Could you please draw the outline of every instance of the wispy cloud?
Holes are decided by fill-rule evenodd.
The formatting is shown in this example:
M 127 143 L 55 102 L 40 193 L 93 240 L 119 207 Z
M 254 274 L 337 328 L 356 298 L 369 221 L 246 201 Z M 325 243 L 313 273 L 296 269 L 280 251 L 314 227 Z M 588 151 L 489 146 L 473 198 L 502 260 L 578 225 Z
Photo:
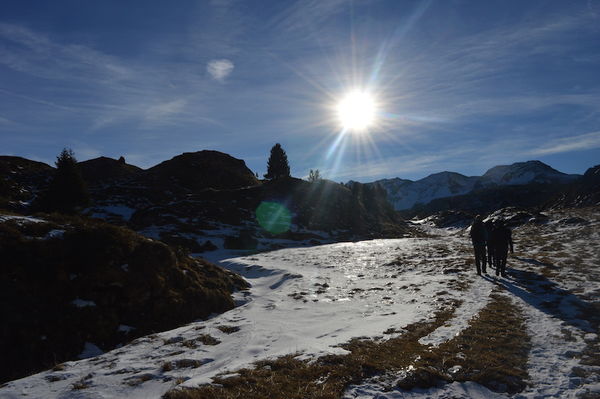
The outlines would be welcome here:
M 347 163 L 342 169 L 324 167 L 318 168 L 326 178 L 336 180 L 345 180 L 352 179 L 362 181 L 370 181 L 382 178 L 395 177 L 407 178 L 412 177 L 421 178 L 428 174 L 448 170 L 460 171 L 467 164 L 471 165 L 479 161 L 476 157 L 481 147 L 474 146 L 451 146 L 441 151 L 430 151 L 408 152 L 403 155 L 380 157 L 363 162 L 358 161 Z
M 150 121 L 161 120 L 170 116 L 181 112 L 185 107 L 188 102 L 182 99 L 175 100 L 161 103 L 149 107 L 146 112 L 146 119 Z
M 597 131 L 579 135 L 553 139 L 542 145 L 527 152 L 532 155 L 546 155 L 591 149 L 600 148 L 600 131 Z
M 210 76 L 215 80 L 220 82 L 224 82 L 227 77 L 233 72 L 234 68 L 233 62 L 227 59 L 213 59 L 207 63 L 206 69 Z
M 383 177 L 404 176 L 411 175 L 422 170 L 435 170 L 447 157 L 442 155 L 426 154 L 414 154 L 405 156 L 393 157 L 371 161 L 363 164 L 347 165 L 341 170 L 323 168 L 321 171 L 324 176 L 329 179 L 340 180 L 346 180 L 351 179 L 363 181 L 372 181 Z
M 95 50 L 89 47 L 77 44 L 60 44 L 53 41 L 44 35 L 21 26 L 12 24 L 0 23 L 0 38 L 11 46 L 0 46 L 0 63 L 11 69 L 45 79 L 60 79 L 71 80 L 75 79 L 105 83 L 108 81 L 124 79 L 132 76 L 133 72 L 116 58 Z
M 214 122 L 204 112 L 206 108 L 200 94 L 208 89 L 209 80 L 198 70 L 198 63 L 172 61 L 156 63 L 115 57 L 81 44 L 62 43 L 51 39 L 44 34 L 21 26 L 0 23 L 0 65 L 33 79 L 43 79 L 43 84 L 31 81 L 31 86 L 22 93 L 0 87 L 0 92 L 17 100 L 11 104 L 15 115 L 23 113 L 23 125 L 48 125 L 49 121 L 69 120 L 87 128 L 90 132 L 125 123 L 137 125 L 144 129 L 157 128 L 166 124 L 199 125 Z M 228 68 L 227 64 L 220 64 L 215 76 L 224 80 L 233 67 Z M 10 81 L 6 79 L 2 86 L 10 87 Z
M 0 126 L 9 126 L 11 127 L 18 126 L 18 124 L 10 119 L 0 116 Z
M 488 29 L 442 42 L 423 43 L 418 47 L 404 46 L 404 59 L 391 59 L 386 67 L 387 75 L 381 78 L 394 82 L 393 90 L 402 96 L 394 100 L 400 106 L 410 110 L 426 110 L 430 114 L 457 121 L 484 115 L 498 115 L 517 114 L 554 105 L 572 104 L 600 111 L 600 97 L 596 94 L 570 95 L 552 91 L 554 82 L 545 82 L 531 78 L 544 73 L 545 69 L 538 64 L 562 61 L 577 62 L 568 55 L 578 34 L 595 29 L 590 17 L 584 14 L 567 15 L 546 15 Z M 528 73 L 523 71 L 537 64 L 536 70 Z
M 320 25 L 329 18 L 343 11 L 347 11 L 352 4 L 346 0 L 300 0 L 292 3 L 270 21 L 270 25 L 274 30 L 299 31 L 306 32 L 306 28 L 310 26 L 316 26 Z

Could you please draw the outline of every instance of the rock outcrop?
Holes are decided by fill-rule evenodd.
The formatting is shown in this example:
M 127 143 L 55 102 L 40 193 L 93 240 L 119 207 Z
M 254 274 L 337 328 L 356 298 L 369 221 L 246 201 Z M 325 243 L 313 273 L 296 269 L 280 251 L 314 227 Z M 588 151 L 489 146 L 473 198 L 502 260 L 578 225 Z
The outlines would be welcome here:
M 600 205 L 600 165 L 596 165 L 595 167 L 589 168 L 581 179 L 570 186 L 552 205 L 553 208 L 582 207 Z

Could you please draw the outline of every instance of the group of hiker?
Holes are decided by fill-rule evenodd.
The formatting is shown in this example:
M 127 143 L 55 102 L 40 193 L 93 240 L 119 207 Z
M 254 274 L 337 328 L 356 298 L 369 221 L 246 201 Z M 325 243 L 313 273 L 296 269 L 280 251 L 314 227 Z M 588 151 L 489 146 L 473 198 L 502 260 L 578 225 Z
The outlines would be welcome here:
M 502 219 L 483 221 L 481 215 L 477 215 L 472 224 L 470 230 L 470 234 L 474 249 L 477 274 L 487 273 L 486 268 L 487 263 L 494 268 L 497 276 L 500 275 L 506 278 L 506 265 L 509 248 L 513 254 L 513 244 L 511 231 L 505 224 Z

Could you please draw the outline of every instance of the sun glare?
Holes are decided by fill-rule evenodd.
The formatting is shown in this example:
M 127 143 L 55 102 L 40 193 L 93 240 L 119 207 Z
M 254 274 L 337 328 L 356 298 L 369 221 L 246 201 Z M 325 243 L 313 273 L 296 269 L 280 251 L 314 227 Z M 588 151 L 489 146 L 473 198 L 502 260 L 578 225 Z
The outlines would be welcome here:
M 376 104 L 372 96 L 366 92 L 358 90 L 354 90 L 345 95 L 337 105 L 336 109 L 339 120 L 343 127 L 351 131 L 361 132 L 364 131 L 375 122 L 376 109 Z

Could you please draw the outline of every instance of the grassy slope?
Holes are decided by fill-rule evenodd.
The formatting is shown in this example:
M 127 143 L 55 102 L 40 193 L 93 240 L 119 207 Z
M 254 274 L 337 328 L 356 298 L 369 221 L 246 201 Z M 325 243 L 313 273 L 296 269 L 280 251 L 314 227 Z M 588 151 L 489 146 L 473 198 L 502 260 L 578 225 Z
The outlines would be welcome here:
M 147 239 L 129 230 L 93 220 L 49 215 L 46 222 L 36 223 L 12 220 L 0 223 L 0 257 L 3 261 L 0 271 L 0 317 L 2 324 L 0 343 L 4 360 L 0 368 L 0 381 L 14 379 L 76 357 L 83 350 L 85 341 L 93 343 L 104 351 L 134 338 L 154 332 L 168 330 L 190 321 L 233 308 L 232 290 L 247 286 L 242 279 L 205 261 L 190 258 L 173 250 L 165 244 Z M 126 332 L 121 326 L 134 327 Z

